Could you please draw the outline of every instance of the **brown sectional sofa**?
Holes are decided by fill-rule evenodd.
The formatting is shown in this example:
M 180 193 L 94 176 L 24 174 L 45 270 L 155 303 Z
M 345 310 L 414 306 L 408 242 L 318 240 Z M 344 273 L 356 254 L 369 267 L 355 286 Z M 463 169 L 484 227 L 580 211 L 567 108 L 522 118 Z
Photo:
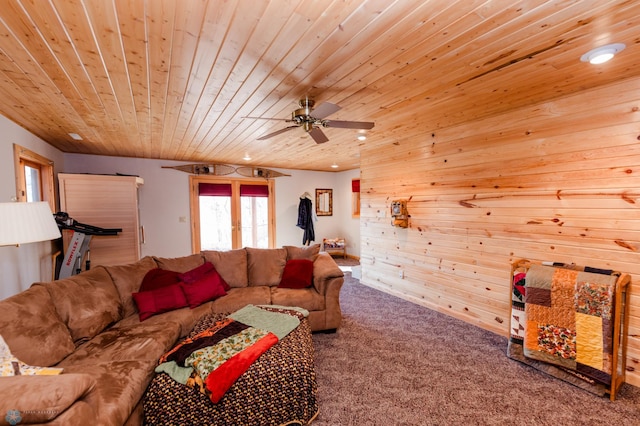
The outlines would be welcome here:
M 256 249 L 248 248 L 223 252 L 209 251 L 179 258 L 146 257 L 133 264 L 99 267 L 69 278 L 46 283 L 36 283 L 27 290 L 0 302 L 0 333 L 16 358 L 29 365 L 63 367 L 63 374 L 55 376 L 17 376 L 0 378 L 0 424 L 9 424 L 8 412 L 20 415 L 20 424 L 91 425 L 140 424 L 142 420 L 141 399 L 153 375 L 158 358 L 172 347 L 178 339 L 185 336 L 201 316 L 213 312 L 232 312 L 248 304 L 268 304 L 303 307 L 309 311 L 309 322 L 313 331 L 338 329 L 341 321 L 339 293 L 343 283 L 343 273 L 329 254 L 318 253 L 319 247 L 301 248 L 289 246 L 277 249 Z M 147 272 L 156 267 L 185 273 L 207 261 L 211 262 L 230 288 L 226 295 L 192 309 L 187 307 L 156 315 L 141 322 L 132 295 L 139 287 Z M 308 258 L 313 260 L 313 285 L 302 289 L 278 288 L 285 264 L 291 258 Z

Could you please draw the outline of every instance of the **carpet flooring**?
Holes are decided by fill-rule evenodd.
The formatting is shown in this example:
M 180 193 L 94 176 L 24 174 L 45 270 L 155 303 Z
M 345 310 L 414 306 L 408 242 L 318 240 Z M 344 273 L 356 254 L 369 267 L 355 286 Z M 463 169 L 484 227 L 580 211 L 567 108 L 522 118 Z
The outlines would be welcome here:
M 640 425 L 640 389 L 626 384 L 621 389 L 615 402 L 589 393 L 508 358 L 506 354 L 507 339 L 469 324 L 365 286 L 351 276 L 349 261 L 339 263 L 345 271 L 345 283 L 341 291 L 342 327 L 334 334 L 313 334 L 318 385 L 320 414 L 312 426 L 434 425 Z

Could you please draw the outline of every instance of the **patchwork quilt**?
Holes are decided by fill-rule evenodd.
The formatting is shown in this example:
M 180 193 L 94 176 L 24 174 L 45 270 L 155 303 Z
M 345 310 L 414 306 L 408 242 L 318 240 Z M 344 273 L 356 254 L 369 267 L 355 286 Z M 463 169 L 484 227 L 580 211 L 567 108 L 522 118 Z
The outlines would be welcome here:
M 512 308 L 510 338 L 507 355 L 597 394 L 604 394 L 611 382 L 614 296 L 617 277 L 612 272 L 587 268 L 581 270 L 532 264 L 527 272 L 523 269 L 514 271 L 512 287 Z

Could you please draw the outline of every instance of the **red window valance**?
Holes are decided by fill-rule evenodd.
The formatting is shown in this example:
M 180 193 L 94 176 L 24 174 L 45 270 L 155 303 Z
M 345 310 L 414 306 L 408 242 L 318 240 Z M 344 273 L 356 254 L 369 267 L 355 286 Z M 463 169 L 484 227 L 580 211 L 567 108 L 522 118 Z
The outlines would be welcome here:
M 259 185 L 242 184 L 240 187 L 240 195 L 247 197 L 269 197 L 269 190 L 267 185 Z
M 199 195 L 204 196 L 232 196 L 232 188 L 231 184 L 211 183 L 199 183 L 199 188 L 198 186 Z

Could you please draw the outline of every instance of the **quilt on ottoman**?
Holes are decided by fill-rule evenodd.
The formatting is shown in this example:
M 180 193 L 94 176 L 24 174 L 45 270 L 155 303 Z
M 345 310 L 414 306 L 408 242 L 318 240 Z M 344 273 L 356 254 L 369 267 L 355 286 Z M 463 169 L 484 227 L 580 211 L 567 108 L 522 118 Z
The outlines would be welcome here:
M 145 424 L 152 425 L 181 424 L 200 425 L 264 425 L 309 424 L 318 414 L 317 389 L 310 327 L 306 318 L 297 311 L 279 307 L 270 307 L 264 309 L 296 316 L 300 319 L 300 324 L 283 338 L 264 352 L 235 382 L 215 403 L 196 387 L 189 387 L 174 380 L 167 373 L 158 373 L 153 380 L 143 400 Z M 228 319 L 226 314 L 213 314 L 203 318 L 190 333 L 189 338 L 196 338 L 208 329 L 215 328 L 220 322 Z

